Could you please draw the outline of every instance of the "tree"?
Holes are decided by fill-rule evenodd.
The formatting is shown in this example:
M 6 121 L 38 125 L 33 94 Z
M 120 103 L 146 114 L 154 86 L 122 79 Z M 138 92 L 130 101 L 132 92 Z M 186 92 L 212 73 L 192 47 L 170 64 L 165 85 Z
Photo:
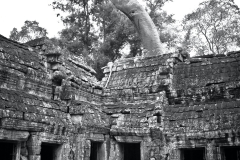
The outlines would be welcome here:
M 127 29 L 126 25 L 125 20 L 116 10 L 114 6 L 107 0 L 89 0 L 85 1 L 81 0 L 63 0 L 65 1 L 56 0 L 52 5 L 54 9 L 62 11 L 66 16 L 62 16 L 62 20 L 66 27 L 60 33 L 60 40 L 69 51 L 73 54 L 84 57 L 85 61 L 97 71 L 97 78 L 100 79 L 103 77 L 103 73 L 100 71 L 102 67 L 106 65 L 109 61 L 113 61 L 121 56 L 120 51 L 123 46 L 128 38 L 130 30 Z
M 144 7 L 136 0 L 111 0 L 112 2 L 116 7 L 118 9 L 124 13 L 133 23 L 140 36 L 141 39 L 144 47 L 149 51 L 148 56 L 151 56 L 159 54 L 163 54 L 163 49 L 159 36 L 158 32 L 155 25 L 154 24 L 149 15 L 146 11 Z
M 143 49 L 142 44 L 137 32 L 129 19 L 121 12 L 108 0 L 55 0 L 52 5 L 54 9 L 60 10 L 62 12 L 66 15 L 61 17 L 64 24 L 65 24 L 66 28 L 60 32 L 61 37 L 60 38 L 61 43 L 73 54 L 80 55 L 85 58 L 89 65 L 93 67 L 96 70 L 100 70 L 104 66 L 110 61 L 113 61 L 121 57 L 121 52 L 125 45 L 130 45 L 130 53 L 128 57 L 136 56 L 137 54 L 141 56 Z M 164 23 L 158 23 L 157 26 L 173 23 L 167 14 L 158 14 L 159 10 L 156 8 L 152 15 L 156 17 L 156 19 L 160 18 L 165 19 Z M 164 33 L 162 37 L 166 40 L 172 41 L 171 36 L 164 36 L 169 33 Z M 158 8 L 160 3 L 162 5 L 165 3 L 160 0 L 157 0 L 152 2 L 154 4 L 158 1 Z M 97 75 L 98 79 L 102 79 L 103 73 L 98 72 L 99 76 Z M 166 17 L 170 20 L 165 20 Z
M 36 21 L 27 21 L 29 20 L 25 21 L 24 25 L 19 32 L 17 29 L 18 28 L 13 28 L 13 29 L 10 34 L 10 39 L 23 43 L 37 38 L 46 37 L 47 33 L 47 30 L 39 26 L 39 23 Z
M 233 47 L 240 47 L 240 35 L 238 34 L 240 31 L 240 12 L 239 8 L 235 4 L 233 0 L 207 0 L 209 1 L 201 2 L 197 10 L 185 16 L 183 23 L 186 34 L 185 39 L 183 43 L 186 49 L 193 50 L 199 55 L 206 54 L 223 54 L 233 49 Z
M 100 25 L 98 24 L 100 20 L 101 13 L 99 9 L 104 0 L 55 0 L 52 4 L 53 9 L 61 11 L 65 16 L 57 15 L 62 17 L 61 18 L 66 28 L 60 32 L 60 37 L 59 41 L 61 41 L 62 47 L 67 48 L 70 53 L 84 58 L 88 65 L 92 66 L 96 70 L 98 71 L 110 61 L 108 57 L 100 51 L 100 47 L 102 43 L 103 36 L 102 32 L 98 31 Z M 97 78 L 100 79 L 104 76 L 102 72 L 97 72 Z
M 167 14 L 167 12 L 162 10 L 162 8 L 166 2 L 173 1 L 171 0 L 145 0 L 146 4 L 147 10 L 151 18 L 156 26 L 158 31 L 160 34 L 160 39 L 161 41 L 165 46 L 169 53 L 172 50 L 176 50 L 176 49 L 181 37 L 179 33 L 180 33 L 180 29 L 178 24 L 176 24 L 176 20 L 174 19 L 172 14 Z

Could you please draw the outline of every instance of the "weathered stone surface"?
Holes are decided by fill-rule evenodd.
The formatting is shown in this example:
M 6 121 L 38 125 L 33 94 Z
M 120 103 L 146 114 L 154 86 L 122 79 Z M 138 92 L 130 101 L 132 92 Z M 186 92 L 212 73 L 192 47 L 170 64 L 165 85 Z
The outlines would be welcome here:
M 139 143 L 141 151 L 141 160 L 157 159 L 164 160 L 168 159 L 179 160 L 183 153 L 182 149 L 205 147 L 206 159 L 213 160 L 218 159 L 221 154 L 220 146 L 240 146 L 240 119 L 239 56 L 238 52 L 220 57 L 210 57 L 186 59 L 180 54 L 172 54 L 152 57 L 123 59 L 114 63 L 112 68 L 104 67 L 106 76 L 101 83 L 96 81 L 93 70 L 80 59 L 66 53 L 62 54 L 62 50 L 58 48 L 44 39 L 29 43 L 32 47 L 12 41 L 0 36 L 0 140 L 13 141 L 18 144 L 18 156 L 30 160 L 39 160 L 41 156 L 41 144 L 58 145 L 54 151 L 59 159 L 69 160 L 90 159 L 92 142 L 97 142 L 103 146 L 100 150 L 105 153 L 103 157 L 107 160 L 119 160 L 124 157 L 121 143 Z
M 29 132 L 25 131 L 18 131 L 10 130 L 0 129 L 0 139 L 9 140 L 21 141 L 25 141 L 27 140 L 29 136 Z

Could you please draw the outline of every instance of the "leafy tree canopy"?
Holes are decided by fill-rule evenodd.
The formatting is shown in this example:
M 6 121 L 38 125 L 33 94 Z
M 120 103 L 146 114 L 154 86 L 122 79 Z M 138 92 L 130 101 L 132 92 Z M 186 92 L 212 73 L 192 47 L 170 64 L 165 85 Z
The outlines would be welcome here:
M 65 29 L 60 32 L 60 38 L 50 39 L 61 47 L 68 50 L 71 53 L 83 57 L 87 63 L 97 71 L 97 78 L 100 79 L 104 76 L 101 70 L 102 67 L 106 65 L 109 61 L 113 61 L 121 57 L 124 50 L 125 46 L 130 46 L 130 53 L 126 57 L 130 57 L 142 54 L 143 50 L 142 43 L 134 27 L 128 18 L 115 8 L 109 0 L 56 0 L 51 4 L 54 9 L 59 10 L 59 14 L 56 16 L 60 16 L 62 21 L 65 25 Z M 158 29 L 160 33 L 160 38 L 163 43 L 165 43 L 168 48 L 175 47 L 178 37 L 178 30 L 174 26 L 175 21 L 172 16 L 161 10 L 161 7 L 167 2 L 173 0 L 146 0 L 146 8 Z M 10 38 L 23 43 L 33 39 L 43 37 L 47 35 L 46 29 L 40 27 L 38 22 L 34 21 L 26 21 L 19 32 L 15 27 L 11 32 Z
M 17 28 L 13 28 L 13 29 L 10 33 L 10 39 L 23 43 L 37 38 L 46 37 L 47 33 L 47 30 L 44 28 L 40 27 L 38 22 L 36 21 L 28 21 L 28 20 L 24 22 L 24 26 L 23 27 L 22 26 L 20 31 L 17 30 Z
M 113 61 L 121 57 L 125 46 L 130 46 L 130 54 L 126 56 L 130 57 L 142 54 L 143 50 L 140 39 L 134 27 L 129 19 L 114 7 L 112 3 L 108 0 L 55 0 L 52 4 L 53 9 L 59 10 L 59 14 L 56 16 L 60 16 L 63 23 L 64 23 L 65 27 L 60 33 L 60 38 L 50 39 L 61 47 L 68 50 L 71 53 L 83 57 L 87 63 L 97 71 L 97 78 L 100 79 L 104 76 L 101 70 L 102 67 L 106 65 L 109 61 Z M 172 0 L 146 0 L 146 8 L 158 29 L 160 33 L 160 38 L 169 48 L 175 46 L 177 37 L 176 35 L 177 31 L 172 26 L 172 31 L 167 28 L 176 22 L 173 17 L 160 9 L 166 2 Z M 38 22 L 34 21 L 25 21 L 24 25 L 19 32 L 15 27 L 11 32 L 10 38 L 23 43 L 37 38 L 44 37 L 48 34 L 45 28 L 40 27 Z
M 140 39 L 134 28 L 134 27 L 128 18 L 115 8 L 109 0 L 55 0 L 52 4 L 53 9 L 59 10 L 61 14 L 58 14 L 61 18 L 66 27 L 60 32 L 62 44 L 72 53 L 78 55 L 82 55 L 86 60 L 95 70 L 100 71 L 100 68 L 106 65 L 109 61 L 113 61 L 121 57 L 121 52 L 126 45 L 130 45 L 130 53 L 128 57 L 139 55 L 141 55 L 143 50 Z M 172 0 L 146 0 L 146 8 L 157 27 L 157 28 L 161 30 L 161 40 L 167 44 L 167 46 L 172 47 L 175 43 L 176 35 L 172 32 L 164 31 L 168 25 L 175 23 L 175 20 L 165 12 L 161 11 L 161 7 L 167 2 Z M 98 72 L 98 77 L 100 80 L 104 73 Z
M 235 5 L 234 0 L 207 0 L 209 1 L 201 2 L 197 10 L 185 16 L 183 23 L 184 29 L 186 32 L 185 41 L 184 39 L 183 44 L 187 50 L 196 52 L 198 55 L 209 54 L 223 54 L 232 50 L 236 50 L 237 47 L 240 47 L 240 11 L 237 5 Z

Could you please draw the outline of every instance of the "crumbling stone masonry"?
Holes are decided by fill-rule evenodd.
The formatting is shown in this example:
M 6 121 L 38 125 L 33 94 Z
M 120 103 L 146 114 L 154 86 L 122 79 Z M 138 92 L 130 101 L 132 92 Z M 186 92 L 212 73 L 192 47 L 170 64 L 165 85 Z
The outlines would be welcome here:
M 119 60 L 104 68 L 105 78 L 99 83 L 95 77 L 95 71 L 85 64 L 84 61 L 56 47 L 46 38 L 38 39 L 21 45 L 0 35 L 0 159 L 11 160 L 139 160 L 239 160 L 240 156 L 240 67 L 240 52 L 233 52 L 225 56 L 219 56 L 191 58 L 186 59 L 184 55 L 177 53 L 144 58 L 138 57 Z

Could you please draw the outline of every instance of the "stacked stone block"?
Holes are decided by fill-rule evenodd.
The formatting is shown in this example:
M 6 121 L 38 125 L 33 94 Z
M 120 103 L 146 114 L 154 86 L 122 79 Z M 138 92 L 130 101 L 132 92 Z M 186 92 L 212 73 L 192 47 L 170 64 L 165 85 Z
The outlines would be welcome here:
M 40 160 L 44 145 L 54 146 L 52 152 L 56 155 L 54 160 L 92 160 L 92 154 L 96 152 L 101 160 L 124 160 L 124 146 L 131 144 L 138 144 L 131 146 L 139 147 L 140 160 L 182 160 L 185 151 L 198 149 L 203 150 L 207 160 L 220 159 L 224 153 L 221 151 L 223 147 L 240 146 L 239 131 L 240 117 L 239 56 L 239 52 L 233 52 L 223 56 L 208 56 L 184 59 L 187 58 L 179 53 L 150 57 L 137 57 L 117 60 L 112 64 L 103 68 L 106 76 L 100 83 L 95 79 L 95 71 L 85 63 L 83 59 L 72 55 L 54 44 L 47 38 L 43 38 L 31 41 L 26 44 L 19 44 L 0 35 L 0 142 L 10 141 L 17 145 L 15 159 Z M 97 149 L 93 149 L 94 144 Z

